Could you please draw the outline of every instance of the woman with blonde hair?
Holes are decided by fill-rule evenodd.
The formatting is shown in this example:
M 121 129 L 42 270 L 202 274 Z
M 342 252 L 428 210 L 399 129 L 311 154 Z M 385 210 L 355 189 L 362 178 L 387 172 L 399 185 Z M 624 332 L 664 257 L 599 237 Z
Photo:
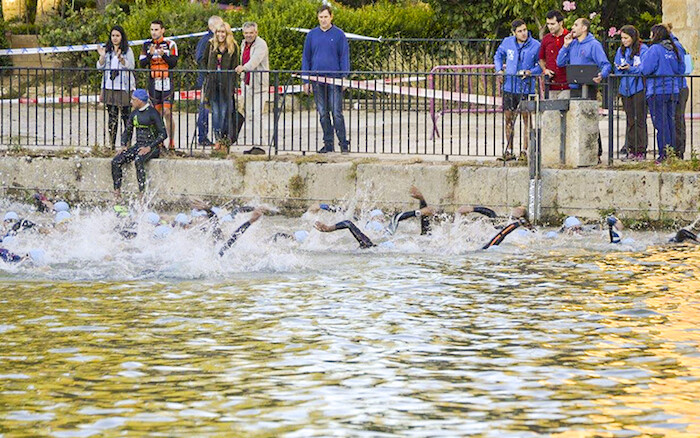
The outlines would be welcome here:
M 205 100 L 210 107 L 212 114 L 212 122 L 217 149 L 221 148 L 219 142 L 228 135 L 232 134 L 230 129 L 232 108 L 234 108 L 234 94 L 237 90 L 238 79 L 234 69 L 237 64 L 240 49 L 233 36 L 230 25 L 225 22 L 216 27 L 213 37 L 205 50 L 201 66 L 206 69 L 204 88 L 203 92 Z

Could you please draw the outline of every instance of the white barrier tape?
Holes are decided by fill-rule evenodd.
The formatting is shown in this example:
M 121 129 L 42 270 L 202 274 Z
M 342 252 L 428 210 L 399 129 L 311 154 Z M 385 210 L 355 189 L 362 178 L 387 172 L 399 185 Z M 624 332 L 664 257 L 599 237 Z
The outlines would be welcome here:
M 42 105 L 59 104 L 88 103 L 102 102 L 101 95 L 85 95 L 83 96 L 71 96 L 67 97 L 63 96 L 52 97 L 24 98 L 4 99 L 0 100 L 0 104 L 38 104 Z M 188 91 L 181 91 L 174 94 L 174 101 L 192 101 L 201 99 L 201 90 L 190 90 Z M 302 85 L 294 85 L 285 87 L 279 85 L 277 89 L 277 94 L 297 94 L 303 91 Z M 270 95 L 275 92 L 274 86 L 270 86 Z M 242 96 L 242 89 L 238 88 L 237 94 Z
M 87 44 L 49 47 L 28 48 L 6 49 L 0 50 L 0 56 L 20 55 L 43 54 L 50 54 L 74 52 L 96 50 L 105 44 L 100 43 L 95 44 Z M 201 36 L 206 35 L 206 31 L 188 34 L 166 37 L 166 39 L 174 40 Z M 143 40 L 138 40 L 130 41 L 128 45 L 135 46 L 140 45 L 149 40 L 148 38 Z
M 378 38 L 365 36 L 352 33 L 344 32 L 348 39 L 361 40 L 371 41 L 382 42 L 382 38 L 381 36 Z M 297 31 L 303 33 L 309 33 L 311 29 L 300 28 L 292 27 L 288 27 L 287 30 Z

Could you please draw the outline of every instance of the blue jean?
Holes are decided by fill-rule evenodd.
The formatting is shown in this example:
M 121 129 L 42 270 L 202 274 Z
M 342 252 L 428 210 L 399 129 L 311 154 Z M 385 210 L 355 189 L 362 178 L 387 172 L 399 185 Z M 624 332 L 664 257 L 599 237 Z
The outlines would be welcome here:
M 209 128 L 209 111 L 204 103 L 200 103 L 198 116 L 197 120 L 197 124 L 198 138 L 199 143 L 204 143 L 207 139 Z
M 675 114 L 675 109 L 679 98 L 679 94 L 655 94 L 647 97 L 648 106 L 654 127 L 657 132 L 657 146 L 659 150 L 659 160 L 666 159 L 666 147 L 674 148 L 675 142 L 675 126 L 674 122 Z
M 210 102 L 212 115 L 212 123 L 215 137 L 217 140 L 227 135 L 228 135 L 228 125 L 229 115 L 231 111 L 230 103 L 230 99 L 220 94 L 215 94 Z
M 334 128 L 342 151 L 350 147 L 346 137 L 346 130 L 344 118 L 342 112 L 342 105 L 343 93 L 342 86 L 322 83 L 312 82 L 314 97 L 317 111 L 320 117 L 320 122 L 322 127 L 324 147 L 332 150 L 334 142 Z M 331 113 L 333 117 L 333 123 L 331 123 Z

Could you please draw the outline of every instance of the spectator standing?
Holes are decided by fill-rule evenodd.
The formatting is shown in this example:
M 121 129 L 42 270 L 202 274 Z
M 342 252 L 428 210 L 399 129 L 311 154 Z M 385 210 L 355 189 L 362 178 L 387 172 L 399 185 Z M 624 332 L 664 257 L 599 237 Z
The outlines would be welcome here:
M 242 86 L 244 99 L 245 121 L 245 142 L 251 144 L 268 144 L 267 132 L 264 128 L 264 117 L 262 116 L 265 102 L 269 101 L 269 53 L 268 46 L 265 40 L 258 36 L 258 27 L 256 22 L 245 22 L 242 27 L 244 39 L 242 45 L 241 64 L 236 67 L 236 73 L 244 73 Z M 260 123 L 256 131 L 256 122 Z
M 317 12 L 319 26 L 313 29 L 307 34 L 304 45 L 302 59 L 302 69 L 305 73 L 316 72 L 320 75 L 331 79 L 344 77 L 349 74 L 350 66 L 348 41 L 344 32 L 332 23 L 333 15 L 330 5 L 322 5 Z M 324 147 L 317 152 L 325 153 L 334 152 L 334 130 L 338 138 L 341 151 L 344 155 L 349 153 L 349 143 L 346 136 L 346 128 L 342 111 L 343 91 L 341 85 L 315 81 L 311 81 L 316 108 L 319 115 L 323 133 Z M 304 92 L 309 93 L 309 82 L 304 84 Z M 331 113 L 334 119 L 331 124 Z
M 678 104 L 679 94 L 682 84 L 673 75 L 683 74 L 685 69 L 684 59 L 677 47 L 672 40 L 668 29 L 664 26 L 659 24 L 652 27 L 651 32 L 651 44 L 649 48 L 641 59 L 641 65 L 642 75 L 653 77 L 646 77 L 646 97 L 653 124 L 657 132 L 657 144 L 659 151 L 658 162 L 665 160 L 667 147 L 675 150 L 675 127 L 674 123 L 675 111 Z
M 550 10 L 546 15 L 546 24 L 549 31 L 542 39 L 538 55 L 539 61 L 543 76 L 546 80 L 548 98 L 553 99 L 567 99 L 569 96 L 569 88 L 565 69 L 557 65 L 556 59 L 564 43 L 564 37 L 570 32 L 563 25 L 564 15 L 558 10 Z
M 589 33 L 590 21 L 585 18 L 580 18 L 575 21 L 571 31 L 565 36 L 563 45 L 557 57 L 557 65 L 563 68 L 569 65 L 597 65 L 600 71 L 594 81 L 597 85 L 601 82 L 603 78 L 607 78 L 611 71 L 611 65 L 603 49 L 602 44 Z M 572 96 L 576 97 L 580 97 L 580 87 L 575 84 L 569 84 L 570 88 L 579 92 L 572 92 Z M 593 96 L 597 90 L 594 90 Z
M 230 127 L 232 109 L 235 107 L 234 100 L 234 95 L 237 91 L 237 76 L 233 71 L 238 59 L 238 46 L 233 36 L 230 25 L 223 21 L 215 30 L 214 36 L 206 47 L 203 59 L 205 69 L 207 70 L 203 92 L 212 112 L 212 122 L 216 144 L 215 149 L 221 149 L 221 140 L 225 137 L 234 135 Z
M 218 16 L 211 16 L 208 21 L 208 32 L 200 38 L 197 44 L 195 54 L 196 65 L 203 65 L 204 53 L 210 41 L 214 36 L 214 31 L 219 25 L 223 23 L 223 19 Z M 205 147 L 214 145 L 208 137 L 209 125 L 209 109 L 205 106 L 203 96 L 200 102 L 197 124 L 198 145 Z M 196 86 L 197 90 L 202 90 L 205 77 L 205 72 L 200 72 L 197 79 Z
M 172 116 L 172 101 L 173 91 L 169 69 L 174 69 L 177 63 L 179 54 L 176 43 L 170 40 L 164 39 L 165 28 L 162 20 L 153 20 L 150 25 L 150 31 L 151 39 L 144 42 L 139 59 L 141 68 L 149 68 L 151 71 L 148 88 L 149 96 L 156 110 L 163 116 L 170 140 L 169 145 L 170 151 L 174 151 L 174 124 Z
M 540 42 L 533 38 L 530 34 L 525 23 L 522 19 L 515 19 L 511 25 L 513 35 L 504 39 L 497 49 L 494 58 L 495 69 L 499 75 L 505 74 L 503 85 L 503 108 L 505 115 L 505 126 L 507 141 L 506 149 L 504 153 L 504 160 L 516 159 L 513 153 L 513 134 L 514 123 L 519 108 L 520 102 L 527 99 L 528 95 L 534 94 L 536 81 L 533 76 L 539 75 L 541 70 L 538 60 L 538 54 L 540 50 Z M 524 111 L 519 111 L 525 125 L 524 148 L 520 155 L 524 157 L 527 151 L 530 126 L 528 113 Z
M 689 90 L 686 78 L 682 77 L 683 78 L 678 78 L 680 87 L 678 103 L 675 110 L 675 145 L 674 149 L 675 153 L 679 158 L 683 159 L 686 147 L 686 131 L 685 112 L 689 95 Z M 672 26 L 670 23 L 666 25 L 672 40 L 675 44 L 684 61 L 687 53 L 685 49 L 678 39 L 672 32 Z M 688 74 L 693 73 L 686 68 L 682 74 Z
M 112 27 L 109 39 L 105 45 L 98 48 L 99 57 L 96 68 L 105 70 L 103 74 L 101 98 L 108 112 L 108 127 L 111 150 L 115 149 L 116 136 L 118 129 L 120 115 L 125 128 L 130 112 L 130 92 L 135 89 L 135 81 L 132 70 L 135 66 L 135 60 L 133 52 L 129 46 L 125 30 L 117 25 Z
M 619 93 L 622 99 L 624 109 L 626 116 L 626 130 L 624 151 L 629 159 L 644 160 L 646 156 L 648 140 L 647 133 L 647 111 L 644 82 L 641 76 L 641 58 L 649 48 L 641 42 L 638 30 L 633 26 L 627 25 L 622 27 L 620 31 L 621 39 L 621 45 L 617 50 L 614 61 L 615 74 L 620 75 Z
M 134 160 L 139 191 L 144 192 L 146 179 L 144 164 L 151 159 L 160 156 L 160 146 L 167 137 L 167 133 L 161 116 L 148 102 L 148 93 L 143 89 L 138 89 L 133 92 L 131 103 L 134 109 L 129 118 L 122 140 L 122 148 L 118 150 L 111 164 L 115 200 L 121 200 L 122 166 Z M 134 129 L 136 130 L 136 142 L 134 146 L 129 147 Z
M 570 32 L 564 37 L 564 43 L 557 57 L 557 65 L 562 68 L 568 65 L 595 65 L 599 68 L 599 73 L 593 80 L 595 84 L 600 84 L 603 78 L 607 78 L 611 71 L 611 65 L 603 49 L 602 44 L 589 33 L 590 21 L 585 18 L 579 18 L 574 23 Z M 575 84 L 569 84 L 571 97 L 582 97 L 580 85 Z M 591 95 L 586 97 L 592 99 L 596 99 L 597 93 L 597 86 L 591 86 Z M 598 151 L 599 161 L 602 154 L 602 145 L 599 132 L 598 139 Z

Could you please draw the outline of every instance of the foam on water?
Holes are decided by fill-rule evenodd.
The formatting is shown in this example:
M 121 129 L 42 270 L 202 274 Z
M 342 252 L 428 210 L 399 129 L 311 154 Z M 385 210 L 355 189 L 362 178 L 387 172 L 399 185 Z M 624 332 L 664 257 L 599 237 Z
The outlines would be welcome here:
M 367 225 L 371 221 L 387 221 L 385 217 L 371 216 L 371 210 L 362 199 L 347 201 L 347 211 L 306 213 L 299 218 L 264 217 L 252 225 L 221 258 L 217 252 L 223 243 L 214 241 L 210 232 L 197 225 L 187 228 L 174 226 L 166 237 L 157 237 L 154 232 L 156 225 L 149 220 L 148 209 L 135 211 L 125 218 L 117 217 L 113 211 L 76 207 L 71 210 L 71 219 L 57 226 L 53 225 L 53 214 L 36 213 L 31 206 L 5 201 L 0 201 L 0 212 L 15 210 L 21 216 L 41 224 L 46 233 L 26 229 L 2 246 L 17 254 L 35 253 L 41 255 L 41 261 L 16 264 L 0 263 L 0 272 L 32 278 L 52 278 L 74 280 L 168 278 L 178 279 L 219 278 L 246 273 L 324 270 L 324 266 L 333 262 L 330 254 L 355 254 L 359 257 L 372 257 L 378 254 L 419 254 L 476 257 L 500 257 L 504 254 L 515 255 L 553 251 L 573 254 L 580 252 L 641 251 L 649 246 L 666 242 L 666 236 L 653 233 L 625 233 L 622 244 L 610 245 L 606 229 L 580 234 L 553 233 L 550 228 L 531 231 L 520 229 L 510 234 L 500 246 L 481 252 L 481 248 L 497 231 L 492 221 L 475 215 L 464 217 L 439 216 L 431 221 L 432 235 L 421 237 L 419 221 L 412 219 L 402 222 L 394 236 L 388 236 L 383 231 Z M 351 218 L 378 246 L 362 251 L 346 229 L 331 233 L 321 233 L 313 228 L 315 220 L 330 224 Z M 240 212 L 233 220 L 220 224 L 225 237 L 229 237 L 250 215 Z M 272 239 L 277 232 L 294 236 L 297 230 L 309 235 L 301 242 L 294 239 Z M 125 239 L 118 231 L 127 228 L 137 233 L 134 239 Z M 356 205 L 362 205 L 364 211 L 355 217 L 350 213 Z M 172 221 L 173 216 L 158 212 L 162 218 Z

